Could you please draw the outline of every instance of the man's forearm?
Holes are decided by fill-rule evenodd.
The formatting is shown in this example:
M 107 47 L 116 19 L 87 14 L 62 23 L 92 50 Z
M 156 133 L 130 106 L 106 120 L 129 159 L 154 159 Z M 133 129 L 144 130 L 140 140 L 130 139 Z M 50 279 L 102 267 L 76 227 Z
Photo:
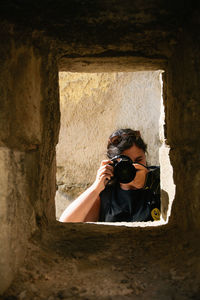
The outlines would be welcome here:
M 94 184 L 90 187 L 75 200 L 68 206 L 61 216 L 60 219 L 61 222 L 84 222 L 84 221 L 90 210 L 94 205 L 96 201 L 98 201 L 100 192 L 97 187 Z

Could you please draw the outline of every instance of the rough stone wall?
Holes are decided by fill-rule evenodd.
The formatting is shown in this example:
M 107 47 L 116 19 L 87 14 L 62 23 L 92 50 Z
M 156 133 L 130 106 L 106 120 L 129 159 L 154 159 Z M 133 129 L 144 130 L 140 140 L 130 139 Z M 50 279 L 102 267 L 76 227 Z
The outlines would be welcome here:
M 0 16 L 1 24 L 0 74 L 1 104 L 0 114 L 2 171 L 1 182 L 1 236 L 0 240 L 1 292 L 6 290 L 21 265 L 31 231 L 39 223 L 44 230 L 44 221 L 53 216 L 52 206 L 55 186 L 54 154 L 56 141 L 58 134 L 58 106 L 57 59 L 62 70 L 71 70 L 108 71 L 165 69 L 164 86 L 165 112 L 166 116 L 165 133 L 166 141 L 170 147 L 170 158 L 173 166 L 176 194 L 168 224 L 162 227 L 136 228 L 125 228 L 87 224 L 54 224 L 54 229 L 50 228 L 34 241 L 39 247 L 28 254 L 25 271 L 21 270 L 6 299 L 18 297 L 26 289 L 32 288 L 33 276 L 31 271 L 34 267 L 37 280 L 37 292 L 33 292 L 33 298 L 40 297 L 37 293 L 42 288 L 48 297 L 61 298 L 63 287 L 67 293 L 72 282 L 80 282 L 80 288 L 89 288 L 87 296 L 96 299 L 100 296 L 106 298 L 110 297 L 110 283 L 105 290 L 105 279 L 117 284 L 112 298 L 149 299 L 149 293 L 153 293 L 151 299 L 199 299 L 199 272 L 200 268 L 199 251 L 199 192 L 200 188 L 199 171 L 199 107 L 200 48 L 199 33 L 199 3 L 195 1 L 128 0 L 123 2 L 119 0 L 85 1 L 22 1 L 7 0 L 1 2 Z M 21 87 L 26 86 L 26 80 L 34 80 L 30 75 L 30 71 L 37 75 L 37 65 L 43 68 L 40 80 L 36 80 L 23 106 L 21 100 Z M 42 130 L 35 130 L 33 124 L 40 119 L 35 116 L 32 123 L 32 102 L 36 107 L 36 115 L 40 112 L 42 119 Z M 41 86 L 41 107 L 33 99 L 29 103 L 28 98 L 37 94 Z M 120 278 L 126 283 L 125 287 L 134 289 L 129 295 L 123 293 L 125 289 L 117 283 Z M 60 279 L 57 283 L 57 292 L 55 296 L 55 268 L 60 270 Z M 31 147 L 38 141 L 40 131 L 42 141 L 38 150 Z M 63 281 L 63 273 L 68 270 L 68 282 Z M 7 20 L 11 25 L 11 32 L 4 27 Z M 88 280 L 83 284 L 86 268 L 88 272 Z M 138 282 L 143 284 L 138 296 Z M 103 282 L 97 293 L 94 288 Z M 35 39 L 39 29 L 41 39 Z M 47 268 L 49 277 L 43 277 Z M 39 270 L 43 279 L 38 279 Z M 46 259 L 48 249 L 50 260 Z M 82 270 L 82 278 L 79 272 L 73 270 Z M 40 269 L 41 257 L 43 270 Z M 124 269 L 126 274 L 120 276 Z M 102 261 L 106 264 L 103 270 Z M 9 39 L 9 31 L 13 35 Z M 25 118 L 27 110 L 30 114 Z M 146 298 L 142 290 L 146 290 Z M 96 280 L 90 280 L 96 275 Z M 48 47 L 51 40 L 52 47 Z
M 7 35 L 0 38 L 4 41 L 0 50 L 0 92 L 1 98 L 0 121 L 0 223 L 1 230 L 0 241 L 0 291 L 4 290 L 10 283 L 23 259 L 26 252 L 27 244 L 27 240 L 41 224 L 46 222 L 47 219 L 55 218 L 54 198 L 55 192 L 55 146 L 57 139 L 59 124 L 58 93 L 58 83 L 56 66 L 52 68 L 52 56 L 49 52 L 49 47 L 43 48 L 43 53 L 36 49 L 28 39 L 21 40 L 7 33 Z M 49 69 L 54 72 L 50 74 Z
M 184 29 L 181 35 L 180 43 L 170 61 L 169 68 L 165 81 L 165 87 L 166 125 L 166 131 L 167 141 L 171 147 L 170 156 L 174 171 L 174 179 L 176 186 L 176 195 L 172 211 L 172 220 L 177 222 L 177 224 L 183 228 L 188 228 L 192 230 L 198 229 L 200 225 L 200 220 L 199 216 L 200 208 L 199 194 L 200 188 L 200 160 L 199 156 L 200 146 L 200 118 L 200 107 L 199 103 L 200 93 L 199 85 L 200 71 L 199 67 L 200 57 L 200 45 L 199 41 L 196 37 L 198 30 L 198 26 L 195 26 L 196 19 L 192 20 L 187 29 Z M 193 28 L 192 33 L 189 28 Z
M 78 194 L 94 181 L 97 169 L 101 160 L 106 158 L 106 146 L 108 137 L 112 132 L 118 128 L 132 128 L 140 131 L 144 139 L 148 146 L 148 154 L 147 156 L 149 165 L 159 165 L 159 148 L 161 144 L 159 137 L 159 125 L 161 102 L 161 92 L 160 71 L 154 72 L 101 73 L 72 73 L 60 72 L 59 78 L 60 90 L 61 120 L 61 126 L 59 138 L 59 142 L 57 146 L 57 176 L 58 190 L 56 194 L 56 209 L 58 218 L 69 202 L 76 198 Z

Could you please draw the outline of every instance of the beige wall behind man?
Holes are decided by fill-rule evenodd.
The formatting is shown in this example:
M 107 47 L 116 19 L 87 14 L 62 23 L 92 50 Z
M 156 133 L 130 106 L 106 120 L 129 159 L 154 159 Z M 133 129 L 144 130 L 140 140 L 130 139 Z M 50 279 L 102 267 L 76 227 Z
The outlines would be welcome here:
M 74 73 L 60 72 L 59 76 L 60 90 L 61 122 L 61 126 L 59 138 L 59 143 L 57 147 L 57 178 L 58 190 L 56 194 L 56 200 L 57 218 L 66 206 L 94 181 L 97 169 L 101 160 L 106 158 L 106 146 L 108 137 L 114 129 L 123 128 L 131 128 L 136 130 L 140 130 L 141 134 L 148 146 L 148 164 L 159 164 L 159 149 L 160 145 L 159 132 L 159 124 L 161 100 L 161 92 L 160 71 L 152 72 L 103 73 Z

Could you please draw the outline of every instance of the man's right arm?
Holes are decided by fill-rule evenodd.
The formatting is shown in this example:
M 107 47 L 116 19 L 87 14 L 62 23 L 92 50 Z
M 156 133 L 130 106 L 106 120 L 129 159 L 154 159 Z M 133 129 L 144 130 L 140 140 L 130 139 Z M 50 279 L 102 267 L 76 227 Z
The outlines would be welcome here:
M 99 195 L 104 188 L 105 188 L 106 184 L 110 179 L 113 175 L 113 167 L 109 164 L 113 163 L 109 160 L 102 161 L 99 170 L 98 168 L 96 179 L 92 186 L 90 187 L 75 200 L 67 207 L 61 216 L 60 219 L 61 222 L 76 222 L 97 221 L 99 213 L 100 207 L 100 199 Z

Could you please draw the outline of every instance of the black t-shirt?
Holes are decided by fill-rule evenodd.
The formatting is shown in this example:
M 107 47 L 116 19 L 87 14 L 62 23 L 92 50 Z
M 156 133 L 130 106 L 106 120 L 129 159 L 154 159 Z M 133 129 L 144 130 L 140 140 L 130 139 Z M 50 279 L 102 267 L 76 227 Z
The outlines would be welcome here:
M 106 222 L 132 222 L 151 221 L 159 219 L 160 207 L 160 180 L 159 167 L 153 171 L 149 172 L 147 176 L 147 180 L 144 188 L 135 190 L 124 190 L 120 188 L 120 184 L 118 183 L 107 185 L 100 195 L 101 202 L 100 209 L 100 214 L 99 221 Z

